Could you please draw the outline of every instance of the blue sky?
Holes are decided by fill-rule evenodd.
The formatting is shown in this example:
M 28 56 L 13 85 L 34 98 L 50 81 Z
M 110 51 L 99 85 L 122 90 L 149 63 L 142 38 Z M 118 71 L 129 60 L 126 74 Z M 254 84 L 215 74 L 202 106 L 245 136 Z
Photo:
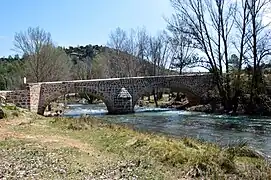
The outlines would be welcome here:
M 139 27 L 145 26 L 148 32 L 155 35 L 156 32 L 165 28 L 167 26 L 163 16 L 169 17 L 172 13 L 172 9 L 169 0 L 1 0 L 1 5 L 0 18 L 2 25 L 0 31 L 0 56 L 14 55 L 16 53 L 11 50 L 13 47 L 13 39 L 16 32 L 25 31 L 29 26 L 34 27 L 39 26 L 47 31 L 51 33 L 54 42 L 61 46 L 73 46 L 91 44 L 105 45 L 107 41 L 109 33 L 117 27 L 120 27 L 126 30 Z

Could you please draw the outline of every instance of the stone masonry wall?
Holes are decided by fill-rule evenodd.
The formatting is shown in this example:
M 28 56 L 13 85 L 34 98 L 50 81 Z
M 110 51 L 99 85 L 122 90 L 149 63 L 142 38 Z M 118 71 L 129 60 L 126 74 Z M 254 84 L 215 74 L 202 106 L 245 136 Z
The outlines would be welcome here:
M 38 114 L 39 110 L 38 111 L 40 104 L 43 102 L 40 102 L 40 98 L 41 94 L 40 93 L 41 85 L 39 84 L 30 84 L 29 86 L 30 102 L 29 110 L 32 112 L 37 112 Z
M 26 90 L 7 91 L 0 91 L 0 96 L 6 97 L 4 98 L 6 99 L 5 102 L 7 103 L 11 103 L 16 105 L 16 106 L 24 108 L 29 109 L 30 105 L 30 97 L 29 90 L 26 89 Z
M 87 92 L 103 100 L 105 103 L 109 112 L 112 113 L 119 113 L 132 112 L 135 105 L 137 101 L 143 94 L 147 92 L 151 92 L 155 88 L 174 88 L 179 90 L 185 93 L 191 102 L 195 104 L 198 103 L 202 95 L 212 88 L 211 75 L 191 74 L 192 75 L 174 76 L 139 77 L 119 78 L 106 79 L 86 80 L 72 81 L 58 82 L 54 82 L 35 84 L 30 86 L 40 86 L 38 91 L 40 91 L 39 100 L 38 110 L 41 114 L 47 105 L 52 101 L 57 98 L 67 93 L 72 93 Z M 128 92 L 131 97 L 129 100 L 124 98 L 120 98 L 119 95 L 123 89 Z M 31 93 L 31 100 L 33 95 L 34 94 L 38 94 L 36 93 Z M 133 105 L 129 106 L 130 101 Z
M 190 75 L 178 76 L 152 77 L 148 77 L 140 79 L 134 79 L 133 83 L 134 85 L 129 88 L 132 94 L 134 101 L 134 105 L 140 97 L 147 92 L 152 92 L 153 88 L 168 88 L 180 91 L 186 94 L 191 103 L 193 100 L 195 104 L 200 101 L 203 96 L 208 90 L 213 89 L 212 76 L 207 74 L 208 75 Z
M 30 109 L 32 112 L 36 112 L 42 114 L 49 103 L 61 96 L 68 93 L 73 93 L 88 92 L 104 101 L 110 114 L 134 112 L 134 106 L 140 97 L 147 92 L 151 92 L 155 88 L 173 88 L 185 93 L 190 101 L 196 104 L 208 90 L 213 88 L 212 76 L 208 74 L 190 74 L 188 75 L 164 76 L 134 77 L 106 79 L 82 80 L 74 81 L 54 82 L 36 83 L 29 84 L 27 90 L 11 91 L 0 91 L 0 96 L 6 97 L 6 101 L 17 105 L 21 107 Z
M 74 93 L 87 92 L 103 100 L 107 107 L 109 111 L 113 111 L 114 110 L 113 99 L 112 97 L 115 91 L 113 90 L 116 88 L 112 88 L 113 84 L 107 84 L 106 82 L 100 81 L 72 81 L 68 82 L 45 83 L 40 84 L 39 108 L 39 113 L 41 114 L 49 103 L 59 97 L 69 93 Z

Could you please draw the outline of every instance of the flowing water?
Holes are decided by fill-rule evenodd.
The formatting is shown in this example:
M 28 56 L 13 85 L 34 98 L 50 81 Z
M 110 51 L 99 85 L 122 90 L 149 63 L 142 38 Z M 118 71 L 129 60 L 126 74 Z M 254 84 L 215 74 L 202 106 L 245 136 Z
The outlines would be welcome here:
M 107 115 L 106 107 L 102 104 L 89 105 L 75 104 L 70 104 L 63 115 L 71 117 L 79 117 L 83 115 L 91 115 L 117 123 L 122 123 L 129 124 L 138 129 L 159 133 L 163 133 L 169 135 L 177 137 L 188 136 L 222 144 L 222 145 L 231 144 L 238 141 L 244 141 L 257 150 L 271 156 L 271 120 L 267 117 L 255 117 L 239 116 L 237 117 L 225 115 L 212 115 L 203 113 L 183 111 L 179 111 L 170 109 L 150 108 L 143 108 L 135 107 L 135 114 L 121 115 Z

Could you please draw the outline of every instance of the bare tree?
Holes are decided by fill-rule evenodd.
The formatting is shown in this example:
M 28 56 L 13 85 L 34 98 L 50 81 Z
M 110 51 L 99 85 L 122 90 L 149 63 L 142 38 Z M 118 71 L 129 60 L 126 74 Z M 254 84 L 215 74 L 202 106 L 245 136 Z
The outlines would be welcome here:
M 118 77 L 129 76 L 136 76 L 138 72 L 137 73 L 138 70 L 134 56 L 136 56 L 137 52 L 137 50 L 136 33 L 134 29 L 130 29 L 128 33 L 120 28 L 119 27 L 114 30 L 114 32 L 113 30 L 109 36 L 108 46 L 116 50 L 117 50 L 117 56 L 113 55 L 113 56 L 110 62 L 110 67 L 115 71 L 114 76 Z
M 125 50 L 128 54 L 127 58 L 126 59 L 127 63 L 124 64 L 126 64 L 126 68 L 128 71 L 128 76 L 137 76 L 140 74 L 147 75 L 148 73 L 148 67 L 146 61 L 145 61 L 148 57 L 149 40 L 150 40 L 146 30 L 145 27 L 141 27 L 143 28 L 131 29 L 130 28 L 130 32 L 126 34 L 128 34 L 126 42 Z
M 188 35 L 191 39 L 193 41 L 194 47 L 204 53 L 206 58 L 209 65 L 213 71 L 215 79 L 217 83 L 217 87 L 221 96 L 223 100 L 223 104 L 226 110 L 232 110 L 231 99 L 230 77 L 229 74 L 229 38 L 231 34 L 236 10 L 236 2 L 233 3 L 229 2 L 226 3 L 225 0 L 171 0 L 172 4 L 176 11 L 177 12 L 173 15 L 174 19 L 179 19 L 184 18 L 182 26 L 179 25 L 169 20 L 169 25 L 173 27 L 179 31 Z M 224 77 L 223 72 L 224 68 L 226 72 L 226 77 Z M 185 28 L 181 28 L 184 26 Z
M 137 58 L 138 50 L 138 40 L 136 35 L 136 31 L 134 29 L 130 29 L 129 35 L 126 41 L 125 47 L 125 51 L 127 54 L 122 56 L 125 62 L 124 64 L 127 71 L 127 76 L 129 77 L 134 76 L 138 76 L 140 72 L 141 69 L 141 65 L 139 59 Z
M 49 33 L 38 27 L 35 28 L 29 27 L 26 32 L 21 32 L 15 34 L 14 42 L 15 50 L 23 54 L 25 59 L 26 67 L 26 72 L 30 81 L 33 82 L 52 81 L 59 80 L 63 80 L 68 78 L 71 63 L 69 58 L 66 54 L 61 48 L 57 48 L 53 45 L 50 33 Z
M 148 35 L 145 27 L 141 27 L 143 28 L 137 28 L 136 32 L 137 36 L 137 47 L 138 49 L 137 58 L 138 56 L 141 60 L 145 60 L 143 59 L 147 58 L 147 52 L 149 40 L 149 35 Z
M 261 72 L 261 64 L 264 60 L 266 57 L 271 55 L 271 36 L 270 23 L 271 21 L 267 22 L 263 22 L 264 15 L 268 13 L 268 9 L 270 9 L 271 1 L 269 0 L 247 0 L 246 2 L 249 13 L 251 20 L 249 31 L 249 47 L 251 47 L 250 59 L 252 59 L 253 69 L 253 74 L 252 78 L 251 87 L 250 102 L 251 106 L 254 106 L 255 102 L 254 98 L 258 95 L 256 94 L 262 93 L 262 89 L 258 86 L 263 83 L 263 81 Z
M 79 61 L 73 66 L 72 70 L 74 77 L 72 78 L 81 80 L 88 79 L 88 75 L 89 69 L 87 64 L 83 61 Z
M 196 64 L 199 59 L 197 55 L 193 46 L 193 42 L 191 39 L 191 35 L 183 32 L 185 32 L 184 20 L 186 20 L 182 17 L 179 18 L 173 17 L 172 22 L 174 24 L 169 24 L 168 29 L 171 33 L 171 34 L 168 38 L 170 43 L 170 47 L 172 54 L 172 56 L 170 66 L 173 69 L 177 69 L 179 70 L 179 74 L 182 74 L 183 69 L 186 67 L 191 67 Z
M 127 35 L 125 31 L 119 27 L 117 27 L 113 32 L 112 30 L 109 36 L 109 41 L 107 43 L 108 46 L 117 50 L 118 55 L 120 51 L 125 51 L 125 47 L 127 39 Z
M 237 72 L 237 75 L 235 79 L 233 79 L 234 90 L 233 99 L 232 98 L 233 104 L 233 111 L 236 112 L 239 104 L 238 103 L 238 99 L 241 94 L 241 81 L 242 65 L 245 64 L 245 60 L 248 59 L 246 55 L 249 50 L 248 43 L 250 38 L 248 34 L 248 28 L 250 20 L 249 16 L 248 5 L 247 0 L 242 0 L 239 4 L 238 8 L 237 9 L 235 19 L 236 35 L 233 41 L 233 44 L 236 49 L 238 56 L 234 54 L 231 56 L 231 60 L 233 60 L 235 72 L 232 73 L 236 74 Z
M 148 55 L 149 40 L 149 36 L 147 32 L 145 27 L 140 27 L 142 28 L 137 28 L 136 32 L 137 42 L 137 57 L 139 61 L 139 64 L 141 68 L 141 73 L 142 71 L 143 75 L 149 75 L 148 67 L 146 62 L 144 61 L 147 59 Z
M 126 52 L 131 55 L 136 56 L 137 54 L 137 41 L 136 32 L 132 27 L 129 32 L 125 34 L 128 34 L 126 39 L 125 41 L 124 48 L 123 48 L 125 52 Z
M 153 68 L 152 70 L 152 74 L 153 76 L 160 75 L 165 73 L 165 68 L 168 63 L 169 55 L 170 51 L 169 50 L 169 42 L 165 33 L 166 32 L 163 32 L 159 34 L 155 38 L 154 36 L 149 38 L 148 61 L 149 60 L 151 63 Z M 158 94 L 158 89 L 154 89 L 153 92 L 154 99 L 156 106 L 158 106 L 157 99 L 158 101 L 157 92 Z
M 167 36 L 167 35 L 164 31 L 155 36 L 153 36 L 149 37 L 149 42 L 148 40 L 149 46 L 148 44 L 147 58 L 151 63 L 153 67 L 152 74 L 153 76 L 158 75 L 165 72 L 164 71 L 165 67 L 169 64 L 168 63 L 170 52 L 170 45 Z

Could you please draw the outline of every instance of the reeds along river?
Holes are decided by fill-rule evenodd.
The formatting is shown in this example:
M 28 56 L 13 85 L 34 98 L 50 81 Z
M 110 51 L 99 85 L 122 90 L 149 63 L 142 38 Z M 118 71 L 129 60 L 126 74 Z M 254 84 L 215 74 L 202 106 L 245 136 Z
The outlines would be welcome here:
M 70 104 L 65 112 L 65 116 L 79 117 L 83 115 L 99 116 L 97 117 L 117 123 L 123 123 L 133 125 L 136 129 L 166 134 L 177 137 L 187 136 L 202 139 L 207 141 L 214 142 L 224 145 L 231 144 L 241 141 L 246 142 L 253 148 L 266 154 L 266 155 L 271 156 L 271 119 L 267 117 L 256 117 L 238 116 L 238 117 L 223 115 L 213 115 L 195 112 L 177 111 L 168 109 L 152 108 L 142 108 L 136 107 L 136 111 L 134 114 L 122 115 L 107 115 L 106 107 L 102 104 L 85 105 L 77 104 Z

